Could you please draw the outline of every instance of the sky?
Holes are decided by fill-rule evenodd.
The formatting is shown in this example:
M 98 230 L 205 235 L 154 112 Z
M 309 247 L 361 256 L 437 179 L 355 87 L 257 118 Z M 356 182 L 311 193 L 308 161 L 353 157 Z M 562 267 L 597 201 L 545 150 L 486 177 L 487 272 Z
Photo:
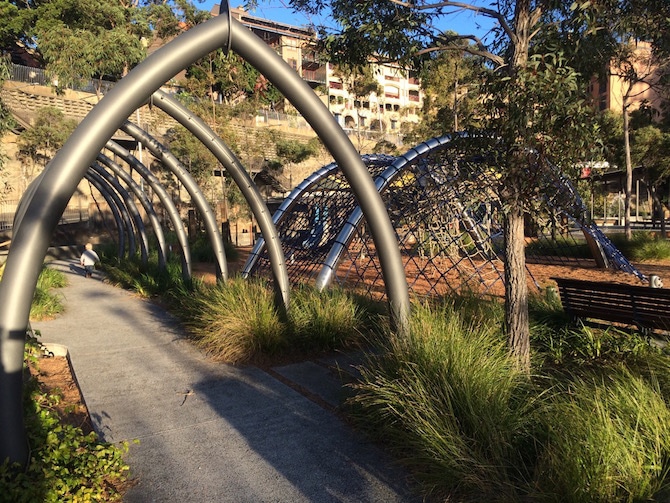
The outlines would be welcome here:
M 303 26 L 327 24 L 326 16 L 318 17 L 308 17 L 302 13 L 294 13 L 291 8 L 287 6 L 288 1 L 280 0 L 259 0 L 257 8 L 249 13 L 254 16 L 297 26 Z M 482 16 L 476 16 L 469 12 L 462 12 L 444 17 L 440 22 L 445 30 L 449 29 L 461 34 L 474 34 L 484 38 L 493 25 L 493 21 L 489 18 Z M 206 0 L 202 3 L 196 3 L 197 7 L 204 10 L 210 10 L 220 0 Z M 229 4 L 233 7 L 243 6 L 243 0 L 229 0 Z M 485 0 L 476 0 L 470 3 L 485 5 Z

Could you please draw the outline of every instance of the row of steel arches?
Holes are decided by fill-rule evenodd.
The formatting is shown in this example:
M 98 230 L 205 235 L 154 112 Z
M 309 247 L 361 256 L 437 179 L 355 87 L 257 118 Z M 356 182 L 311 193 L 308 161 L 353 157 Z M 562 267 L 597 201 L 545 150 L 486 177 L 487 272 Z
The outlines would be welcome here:
M 140 237 L 140 248 L 146 253 L 146 241 L 129 197 L 104 172 L 117 172 L 114 162 L 100 152 L 105 148 L 134 166 L 159 195 L 161 187 L 133 156 L 111 140 L 118 128 L 137 138 L 159 158 L 186 186 L 204 218 L 207 232 L 215 250 L 222 280 L 227 274 L 222 242 L 210 209 L 187 173 L 161 145 L 126 119 L 149 100 L 175 118 L 209 147 L 240 188 L 249 203 L 270 251 L 275 283 L 284 305 L 288 306 L 288 282 L 283 254 L 271 217 L 255 186 L 230 150 L 196 117 L 188 113 L 158 89 L 184 68 L 218 48 L 232 50 L 256 68 L 278 88 L 311 125 L 344 173 L 364 212 L 380 255 L 392 320 L 400 331 L 406 330 L 409 311 L 409 295 L 395 236 L 383 203 L 358 153 L 328 110 L 312 90 L 271 48 L 227 14 L 217 16 L 181 35 L 146 59 L 117 84 L 85 118 L 51 162 L 24 194 L 17 211 L 12 242 L 0 288 L 0 459 L 26 464 L 28 457 L 22 414 L 22 372 L 24 344 L 31 301 L 50 239 L 67 204 L 82 179 L 89 179 L 117 209 L 118 226 L 125 229 L 131 240 L 133 225 Z M 178 230 L 182 252 L 184 277 L 190 277 L 190 272 L 186 234 Z M 165 259 L 165 241 L 159 244 L 159 254 Z M 171 216 L 177 230 L 181 228 L 175 214 Z M 154 212 L 140 199 L 150 217 Z M 160 225 L 153 221 L 154 230 Z M 169 207 L 168 197 L 163 202 Z

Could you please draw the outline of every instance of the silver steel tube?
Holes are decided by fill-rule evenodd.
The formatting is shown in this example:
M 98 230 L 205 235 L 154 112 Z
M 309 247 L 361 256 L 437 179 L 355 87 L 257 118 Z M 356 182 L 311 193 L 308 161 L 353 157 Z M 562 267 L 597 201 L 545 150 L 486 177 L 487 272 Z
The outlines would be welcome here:
M 97 158 L 99 162 L 106 166 L 129 187 L 138 199 L 148 217 L 157 241 L 158 263 L 159 270 L 165 269 L 166 265 L 165 242 L 164 234 L 152 203 L 144 192 L 130 175 L 123 170 L 118 164 L 108 157 L 103 154 L 99 154 Z
M 151 135 L 133 123 L 126 121 L 120 128 L 137 140 L 168 168 L 178 179 L 183 184 L 204 220 L 206 230 L 212 246 L 217 263 L 217 278 L 225 280 L 227 276 L 227 265 L 222 238 L 213 212 L 200 188 L 186 168 L 169 150 Z

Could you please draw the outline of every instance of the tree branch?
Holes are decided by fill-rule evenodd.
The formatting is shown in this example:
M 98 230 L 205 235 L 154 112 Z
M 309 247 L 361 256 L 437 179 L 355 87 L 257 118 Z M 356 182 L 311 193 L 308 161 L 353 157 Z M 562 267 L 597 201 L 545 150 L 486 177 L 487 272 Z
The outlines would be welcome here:
M 387 0 L 390 2 L 403 7 L 420 11 L 432 9 L 438 9 L 444 7 L 453 7 L 459 9 L 467 10 L 477 14 L 481 14 L 494 19 L 498 22 L 503 30 L 510 39 L 515 40 L 516 36 L 514 32 L 504 16 L 499 12 L 495 10 L 466 3 L 449 0 L 438 2 L 433 4 L 419 5 L 415 5 L 412 0 L 408 1 L 404 0 Z
M 505 63 L 503 58 L 494 54 L 488 50 L 478 37 L 471 35 L 453 35 L 447 36 L 443 35 L 436 42 L 446 42 L 443 44 L 437 45 L 418 51 L 417 55 L 427 54 L 431 52 L 447 50 L 462 51 L 470 54 L 488 59 L 498 67 L 503 67 Z M 475 42 L 476 48 L 471 45 L 457 45 L 454 43 L 461 40 L 471 40 Z

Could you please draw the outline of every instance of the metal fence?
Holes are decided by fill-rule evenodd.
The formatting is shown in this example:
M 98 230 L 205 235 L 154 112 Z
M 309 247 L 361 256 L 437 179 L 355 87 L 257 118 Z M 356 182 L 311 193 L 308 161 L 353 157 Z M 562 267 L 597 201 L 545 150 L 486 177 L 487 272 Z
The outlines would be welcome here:
M 88 200 L 85 196 L 75 195 L 69 202 L 60 219 L 59 224 L 69 224 L 89 221 L 89 213 Z M 18 200 L 7 200 L 0 203 L 0 231 L 12 230 L 13 226 L 14 218 L 19 202 Z
M 19 82 L 23 82 L 36 85 L 49 86 L 57 86 L 57 78 L 44 69 L 15 64 L 11 64 L 9 69 L 10 71 L 10 80 Z M 81 81 L 73 83 L 67 87 L 74 90 L 86 92 L 94 94 L 98 91 L 104 95 L 113 87 L 115 83 L 110 81 L 100 80 L 82 79 Z

